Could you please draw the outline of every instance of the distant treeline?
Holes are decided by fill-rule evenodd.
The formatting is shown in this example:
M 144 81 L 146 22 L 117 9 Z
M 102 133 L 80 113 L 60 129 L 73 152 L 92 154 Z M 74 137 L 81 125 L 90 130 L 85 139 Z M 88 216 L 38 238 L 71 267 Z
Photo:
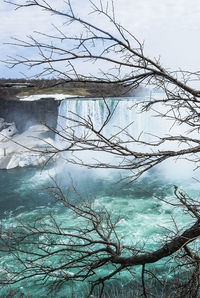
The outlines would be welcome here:
M 21 92 L 22 88 L 18 88 L 17 84 L 30 84 L 32 88 L 36 90 L 39 89 L 44 89 L 45 94 L 45 88 L 62 89 L 66 91 L 76 89 L 77 93 L 79 89 L 85 89 L 87 96 L 97 97 L 102 96 L 127 96 L 134 95 L 135 91 L 121 84 L 105 83 L 97 83 L 93 82 L 89 83 L 81 82 L 65 82 L 55 79 L 33 79 L 29 80 L 23 79 L 10 79 L 0 78 L 0 99 L 15 99 L 17 95 Z M 16 87 L 9 87 L 12 83 L 16 83 Z

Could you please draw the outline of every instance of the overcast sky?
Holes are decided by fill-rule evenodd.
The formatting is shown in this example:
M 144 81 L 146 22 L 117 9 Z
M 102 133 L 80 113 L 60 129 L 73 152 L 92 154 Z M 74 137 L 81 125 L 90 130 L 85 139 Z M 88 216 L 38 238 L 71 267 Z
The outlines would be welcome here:
M 181 68 L 195 71 L 200 70 L 200 40 L 199 36 L 200 30 L 200 1 L 198 0 L 120 0 L 114 0 L 116 15 L 121 24 L 130 31 L 137 35 L 140 40 L 145 40 L 145 47 L 147 54 L 153 57 L 157 57 L 161 54 L 161 60 L 165 66 L 172 69 Z M 28 35 L 34 30 L 39 31 L 50 32 L 51 28 L 51 23 L 61 24 L 61 20 L 57 18 L 53 17 L 48 14 L 33 8 L 14 11 L 13 7 L 0 0 L 0 26 L 1 30 L 0 41 L 0 46 L 1 60 L 6 58 L 7 55 L 12 55 L 21 54 L 20 50 L 12 46 L 2 44 L 10 41 L 10 36 L 14 37 L 23 38 Z M 0 77 L 21 77 L 20 72 L 25 70 L 20 67 L 10 70 L 2 63 L 0 66 Z M 72 3 L 82 16 L 86 16 L 89 10 L 89 5 L 87 0 L 72 0 Z M 63 0 L 54 0 L 53 3 L 62 6 Z M 96 21 L 101 25 L 101 20 Z M 21 4 L 23 0 L 18 0 Z

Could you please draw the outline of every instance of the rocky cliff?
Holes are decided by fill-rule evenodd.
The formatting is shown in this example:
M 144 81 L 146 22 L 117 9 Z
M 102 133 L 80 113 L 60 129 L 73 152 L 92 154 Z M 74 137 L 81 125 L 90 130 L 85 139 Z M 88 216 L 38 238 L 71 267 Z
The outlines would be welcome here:
M 53 99 L 42 99 L 44 100 L 30 101 L 8 100 L 0 100 L 0 118 L 4 118 L 8 122 L 14 122 L 19 132 L 23 132 L 29 127 L 36 124 L 46 124 L 50 126 L 55 128 L 56 126 L 58 114 L 58 107 L 61 101 L 56 101 Z

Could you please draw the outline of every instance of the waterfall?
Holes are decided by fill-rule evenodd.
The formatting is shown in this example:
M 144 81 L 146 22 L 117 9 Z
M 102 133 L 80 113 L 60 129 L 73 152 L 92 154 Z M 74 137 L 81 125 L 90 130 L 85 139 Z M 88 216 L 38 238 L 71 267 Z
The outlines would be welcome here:
M 165 107 L 159 103 L 156 107 L 156 111 L 152 110 L 141 113 L 141 106 L 137 105 L 148 98 L 136 97 L 134 98 L 107 98 L 106 102 L 102 99 L 68 99 L 61 102 L 59 109 L 59 114 L 57 122 L 57 131 L 60 133 L 56 137 L 57 146 L 62 149 L 66 146 L 68 136 L 73 136 L 83 139 L 87 136 L 88 131 L 85 127 L 77 125 L 76 120 L 81 120 L 85 119 L 92 122 L 95 129 L 100 130 L 108 115 L 108 108 L 113 115 L 108 124 L 102 130 L 103 135 L 108 138 L 120 132 L 115 139 L 115 142 L 123 142 L 128 148 L 138 152 L 149 152 L 163 150 L 178 150 L 188 148 L 188 144 L 169 141 L 162 143 L 157 147 L 143 144 L 139 144 L 133 141 L 133 138 L 145 142 L 158 142 L 160 138 L 168 136 L 186 136 L 188 133 L 188 125 L 175 123 L 173 119 L 158 117 L 159 112 L 164 113 Z M 166 172 L 166 175 L 171 177 L 184 176 L 189 177 L 193 176 L 194 163 L 183 160 L 174 161 L 170 159 L 158 167 Z M 105 162 L 109 163 L 113 157 L 111 154 L 105 154 L 105 152 L 99 151 L 94 152 L 90 150 L 90 152 L 84 151 L 73 153 L 73 157 L 76 156 L 84 161 L 87 160 L 88 164 L 96 159 L 101 162 Z M 195 134 L 190 133 L 190 137 L 200 137 Z M 159 97 L 164 95 L 158 95 Z
M 61 137 L 73 134 L 79 137 L 83 137 L 87 130 L 85 127 L 77 125 L 76 121 L 85 119 L 92 122 L 95 130 L 99 130 L 104 123 L 108 115 L 108 110 L 113 113 L 109 123 L 106 124 L 102 131 L 103 135 L 106 137 L 110 137 L 119 132 L 121 133 L 117 136 L 123 141 L 128 142 L 130 141 L 129 146 L 133 145 L 132 138 L 148 142 L 158 141 L 158 136 L 160 137 L 172 135 L 183 134 L 184 135 L 187 128 L 182 125 L 174 124 L 173 120 L 166 119 L 158 117 L 158 113 L 153 110 L 141 112 L 141 103 L 148 98 L 140 97 L 133 98 L 107 98 L 105 101 L 99 98 L 97 99 L 92 98 L 90 99 L 71 99 L 63 100 L 60 105 L 59 108 L 57 124 L 57 130 L 60 134 L 55 137 L 58 144 L 66 143 L 66 139 Z M 164 112 L 164 108 L 160 103 L 157 107 L 157 111 Z M 141 144 L 140 149 L 142 150 L 143 146 Z M 160 148 L 164 148 L 161 144 Z M 173 146 L 172 143 L 168 146 Z
M 121 129 L 125 129 L 127 133 L 137 138 L 143 129 L 144 131 L 148 126 L 148 119 L 144 113 L 140 113 L 135 106 L 141 98 L 109 98 L 104 101 L 103 99 L 90 99 L 63 100 L 60 105 L 59 110 L 59 114 L 57 124 L 57 130 L 61 135 L 65 135 L 66 130 L 68 130 L 73 127 L 75 134 L 81 136 L 84 132 L 84 128 L 76 125 L 73 121 L 70 121 L 70 119 L 80 120 L 82 119 L 91 120 L 96 130 L 100 129 L 104 123 L 108 115 L 108 108 L 113 114 L 108 124 L 104 127 L 103 132 L 106 137 L 110 136 Z M 57 141 L 61 141 L 63 139 L 59 136 L 57 136 Z

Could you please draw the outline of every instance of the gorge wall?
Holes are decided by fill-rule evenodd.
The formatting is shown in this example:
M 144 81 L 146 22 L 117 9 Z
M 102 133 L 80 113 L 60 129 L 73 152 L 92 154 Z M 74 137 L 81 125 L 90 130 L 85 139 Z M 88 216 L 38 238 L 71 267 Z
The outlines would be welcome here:
M 17 129 L 21 132 L 25 131 L 30 126 L 38 123 L 50 125 L 48 126 L 55 128 L 57 123 L 58 113 L 58 109 L 60 102 L 53 99 L 45 99 L 34 101 L 7 100 L 3 99 L 5 100 L 0 100 L 0 117 L 5 119 L 8 122 L 15 122 Z

